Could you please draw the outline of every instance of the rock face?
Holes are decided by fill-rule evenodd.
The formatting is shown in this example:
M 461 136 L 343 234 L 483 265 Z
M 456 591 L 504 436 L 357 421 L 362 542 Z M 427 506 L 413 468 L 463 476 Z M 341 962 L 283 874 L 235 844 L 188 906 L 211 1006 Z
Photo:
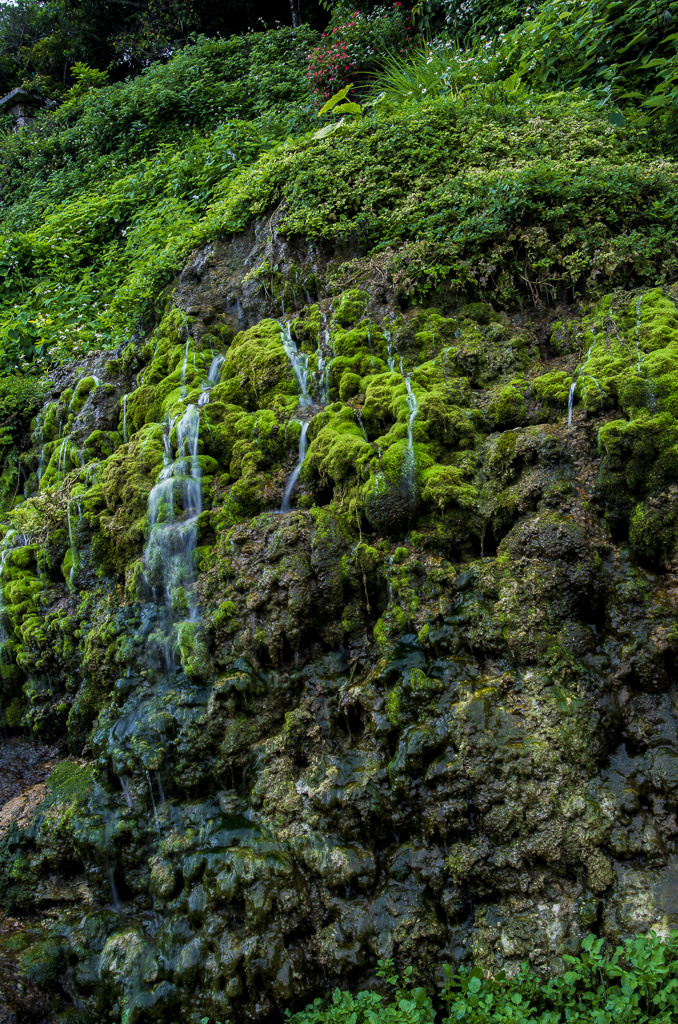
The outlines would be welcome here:
M 491 971 L 527 960 L 555 972 L 591 929 L 610 938 L 678 923 L 676 652 L 678 469 L 678 316 L 672 292 L 619 293 L 588 310 L 501 314 L 484 305 L 399 309 L 382 285 L 330 292 L 334 255 L 287 248 L 260 224 L 247 235 L 197 254 L 168 297 L 164 318 L 149 336 L 54 378 L 54 391 L 33 423 L 24 500 L 5 519 L 2 559 L 2 700 L 6 729 L 25 730 L 60 751 L 60 763 L 1 813 L 0 890 L 12 924 L 14 971 L 33 991 L 95 1020 L 175 1021 L 262 1019 L 341 983 L 369 984 L 380 956 L 411 964 L 427 983 L 439 980 L 443 964 L 473 960 Z M 301 452 L 305 455 L 287 514 L 277 512 Z

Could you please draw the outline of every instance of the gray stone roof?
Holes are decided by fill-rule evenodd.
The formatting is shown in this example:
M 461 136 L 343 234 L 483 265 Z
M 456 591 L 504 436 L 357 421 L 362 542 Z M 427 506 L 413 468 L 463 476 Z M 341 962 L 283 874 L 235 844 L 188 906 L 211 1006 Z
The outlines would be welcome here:
M 16 88 L 0 99 L 0 109 L 8 104 L 19 103 L 29 105 L 41 106 L 45 105 L 45 101 L 43 97 L 37 93 L 28 91 L 21 88 Z

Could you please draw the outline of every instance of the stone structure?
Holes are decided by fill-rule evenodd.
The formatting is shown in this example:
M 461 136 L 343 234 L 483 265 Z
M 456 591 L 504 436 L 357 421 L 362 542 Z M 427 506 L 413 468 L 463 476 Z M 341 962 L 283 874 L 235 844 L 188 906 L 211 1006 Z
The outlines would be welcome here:
M 44 107 L 51 108 L 56 106 L 55 101 L 46 99 L 37 92 L 17 88 L 0 98 L 0 111 L 11 113 L 15 123 L 15 130 L 19 130 L 32 122 L 36 110 Z

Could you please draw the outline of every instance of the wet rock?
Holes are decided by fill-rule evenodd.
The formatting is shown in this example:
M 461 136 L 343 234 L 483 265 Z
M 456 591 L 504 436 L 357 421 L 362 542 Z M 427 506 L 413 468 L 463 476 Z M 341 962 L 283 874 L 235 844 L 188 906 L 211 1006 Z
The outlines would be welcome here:
M 162 323 L 106 361 L 101 355 L 60 374 L 31 434 L 32 484 L 1 530 L 0 687 L 5 728 L 13 737 L 0 752 L 0 896 L 20 923 L 0 946 L 0 979 L 20 1012 L 19 978 L 33 977 L 35 1006 L 79 1000 L 94 1018 L 131 1009 L 130 1021 L 257 1020 L 342 984 L 371 984 L 378 957 L 413 964 L 427 984 L 439 980 L 441 962 L 476 961 L 492 972 L 529 960 L 539 971 L 559 971 L 591 928 L 615 942 L 637 930 L 678 924 L 673 871 L 677 839 L 678 748 L 673 436 L 670 373 L 673 316 L 665 293 L 617 297 L 618 308 L 552 326 L 525 312 L 512 317 L 479 305 L 456 310 L 397 309 L 370 287 L 330 296 L 325 272 L 332 256 L 275 236 L 275 220 L 198 252 L 171 290 Z M 597 342 L 577 364 L 578 334 L 613 313 L 627 344 Z M 302 429 L 309 444 L 287 513 L 277 511 L 299 456 Z M 150 529 L 163 531 L 172 568 L 148 554 Z M 27 728 L 43 745 L 33 748 L 18 738 Z M 190 419 L 192 448 L 180 447 Z M 566 406 L 574 382 L 572 424 Z

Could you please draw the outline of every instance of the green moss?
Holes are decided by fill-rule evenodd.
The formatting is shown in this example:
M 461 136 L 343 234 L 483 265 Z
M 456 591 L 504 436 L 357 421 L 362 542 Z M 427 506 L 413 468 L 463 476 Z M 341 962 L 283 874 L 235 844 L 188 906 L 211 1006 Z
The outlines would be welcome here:
M 494 389 L 488 411 L 495 427 L 505 429 L 515 426 L 523 426 L 528 420 L 527 408 L 522 392 L 511 384 Z
M 631 514 L 629 524 L 629 542 L 642 561 L 655 565 L 673 556 L 678 545 L 678 497 L 674 488 L 667 493 L 665 492 L 637 504 Z
M 230 346 L 221 374 L 222 379 L 235 378 L 240 380 L 247 396 L 249 407 L 266 406 L 277 395 L 294 395 L 298 393 L 298 385 L 283 346 L 279 322 L 272 320 L 262 320 L 255 326 L 237 335 Z M 214 400 L 225 400 L 219 385 L 213 391 Z
M 339 396 L 342 401 L 347 401 L 358 394 L 361 389 L 361 380 L 360 375 L 346 371 L 342 375 L 339 387 Z
M 194 679 L 205 679 L 209 674 L 212 666 L 208 648 L 205 637 L 203 624 L 199 622 L 186 621 L 178 623 L 176 627 L 176 649 L 181 661 L 181 665 L 189 678 Z
M 97 379 L 92 376 L 88 376 L 81 379 L 76 386 L 75 390 L 71 399 L 70 399 L 68 407 L 70 411 L 76 414 L 80 411 L 88 399 L 91 393 L 97 388 L 99 383 Z M 63 396 L 64 401 L 66 396 Z
M 353 289 L 344 292 L 340 295 L 337 303 L 334 309 L 334 319 L 342 328 L 349 328 L 357 324 L 360 319 L 363 315 L 366 305 L 369 299 L 369 294 L 358 289 Z
M 433 465 L 423 475 L 422 497 L 425 501 L 429 502 L 441 513 L 453 508 L 471 509 L 475 508 L 478 498 L 478 492 L 475 486 L 466 479 L 464 470 L 450 464 L 449 466 Z
M 392 725 L 396 727 L 400 725 L 401 702 L 398 688 L 394 687 L 387 695 L 385 705 L 387 718 Z
M 21 974 L 28 984 L 46 987 L 58 981 L 65 967 L 67 948 L 63 943 L 50 939 L 32 948 L 22 955 L 20 968 Z
M 572 377 L 564 371 L 553 371 L 531 379 L 530 386 L 532 391 L 538 401 L 555 409 L 563 409 L 567 408 L 570 387 L 572 383 Z
M 336 403 L 314 421 L 314 435 L 309 446 L 302 473 L 302 478 L 309 481 L 316 477 L 323 483 L 328 482 L 339 484 L 348 480 L 356 481 L 368 475 L 370 466 L 375 458 L 375 452 L 366 440 L 351 408 Z
M 70 804 L 75 803 L 85 803 L 91 795 L 94 782 L 94 768 L 90 765 L 82 765 L 74 761 L 61 761 L 47 778 L 47 787 L 56 799 Z
M 653 416 L 646 413 L 631 421 L 616 420 L 604 425 L 599 432 L 598 440 L 602 456 L 600 483 L 611 496 L 615 491 L 619 494 L 640 494 L 678 480 L 678 424 L 669 413 L 661 413 Z
M 21 698 L 16 695 L 10 702 L 4 710 L 4 716 L 6 725 L 10 728 L 17 729 L 23 724 L 23 718 L 25 709 Z

